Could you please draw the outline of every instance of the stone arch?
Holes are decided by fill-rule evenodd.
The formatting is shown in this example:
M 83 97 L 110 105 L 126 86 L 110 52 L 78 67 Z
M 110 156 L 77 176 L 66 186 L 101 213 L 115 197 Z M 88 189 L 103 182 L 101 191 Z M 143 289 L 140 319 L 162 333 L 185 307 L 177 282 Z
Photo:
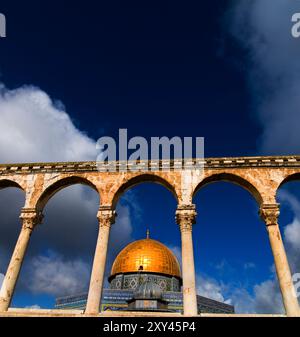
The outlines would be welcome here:
M 199 190 L 205 186 L 211 183 L 222 181 L 233 183 L 242 187 L 248 191 L 255 199 L 259 205 L 263 203 L 263 198 L 261 194 L 258 190 L 254 185 L 244 178 L 238 175 L 231 173 L 227 173 L 224 172 L 220 173 L 216 173 L 209 176 L 204 179 L 198 184 L 193 193 L 192 198 L 196 195 Z
M 290 182 L 300 181 L 300 172 L 295 172 L 297 173 L 292 173 L 288 175 L 279 183 L 277 188 L 276 188 L 274 197 L 277 202 L 278 199 L 278 193 L 281 187 L 286 184 Z
M 41 194 L 38 199 L 36 203 L 36 209 L 40 211 L 42 211 L 47 203 L 56 193 L 65 188 L 74 185 L 79 184 L 88 186 L 95 190 L 98 194 L 99 195 L 99 199 L 100 201 L 100 196 L 99 192 L 97 188 L 92 182 L 85 178 L 77 176 L 68 176 L 70 177 L 66 177 L 59 179 L 45 189 Z
M 285 184 L 289 182 L 296 181 L 300 181 L 300 172 L 296 172 L 298 173 L 293 173 L 287 176 L 281 181 L 276 190 L 276 196 L 277 194 L 279 189 Z
M 133 177 L 127 180 L 121 184 L 114 194 L 112 198 L 112 202 L 111 203 L 113 208 L 115 208 L 120 196 L 133 187 L 143 183 L 154 183 L 162 185 L 172 193 L 178 203 L 178 196 L 174 185 L 173 185 L 164 178 L 158 175 L 149 173 L 144 173 L 146 174 L 140 174 Z
M 25 188 L 20 185 L 20 184 L 13 180 L 9 179 L 0 179 L 0 190 L 3 189 L 11 187 L 14 187 L 20 189 L 25 192 Z

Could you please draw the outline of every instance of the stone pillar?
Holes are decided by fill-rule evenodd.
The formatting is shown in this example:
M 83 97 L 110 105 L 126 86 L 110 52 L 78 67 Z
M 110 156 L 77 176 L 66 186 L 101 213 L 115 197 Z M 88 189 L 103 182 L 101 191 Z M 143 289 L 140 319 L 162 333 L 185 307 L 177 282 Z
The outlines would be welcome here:
M 194 316 L 198 314 L 197 305 L 196 283 L 195 276 L 194 258 L 193 249 L 192 231 L 192 227 L 196 219 L 196 214 L 195 207 L 192 203 L 191 205 L 182 205 L 178 206 L 176 213 L 176 221 L 180 228 L 181 234 L 182 256 L 182 268 L 183 290 L 183 312 L 185 316 Z
M 276 270 L 277 275 L 285 309 L 287 316 L 300 316 L 300 311 L 298 302 L 293 284 L 292 278 L 285 250 L 282 240 L 278 224 L 279 208 L 279 204 L 263 204 L 260 209 L 260 214 L 262 218 L 265 222 L 269 237 L 270 242 L 275 264 Z
M 22 228 L 12 256 L 4 279 L 2 285 L 0 293 L 0 311 L 7 311 L 10 305 L 14 292 L 24 258 L 31 234 L 36 225 L 41 222 L 43 216 L 34 209 L 23 208 L 20 217 L 22 221 Z
M 110 231 L 111 226 L 115 220 L 115 212 L 110 208 L 112 207 L 102 206 L 99 210 L 97 217 L 99 222 L 99 230 L 96 248 L 94 258 L 91 276 L 89 289 L 87 303 L 85 313 L 90 314 L 98 314 L 99 312 L 101 300 L 103 284 L 106 262 L 107 251 Z

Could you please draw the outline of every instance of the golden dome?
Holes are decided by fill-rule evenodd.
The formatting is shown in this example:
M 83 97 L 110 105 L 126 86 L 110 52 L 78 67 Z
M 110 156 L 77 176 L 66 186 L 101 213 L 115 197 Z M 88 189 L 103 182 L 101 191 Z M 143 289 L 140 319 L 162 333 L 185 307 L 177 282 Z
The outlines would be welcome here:
M 180 266 L 177 259 L 170 249 L 169 249 L 160 242 L 149 238 L 147 233 L 147 238 L 135 241 L 126 246 L 117 256 L 113 264 L 111 271 L 111 277 L 117 274 L 124 273 L 134 273 L 139 271 L 164 274 L 181 278 Z

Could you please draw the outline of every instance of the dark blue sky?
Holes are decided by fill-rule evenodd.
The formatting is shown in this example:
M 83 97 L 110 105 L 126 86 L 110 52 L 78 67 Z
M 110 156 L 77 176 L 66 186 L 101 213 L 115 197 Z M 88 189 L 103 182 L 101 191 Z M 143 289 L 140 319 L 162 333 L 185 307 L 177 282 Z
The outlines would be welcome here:
M 96 139 L 103 134 L 117 136 L 118 128 L 128 128 L 129 136 L 206 136 L 206 156 L 227 156 L 255 154 L 259 128 L 251 114 L 243 63 L 243 51 L 224 32 L 224 14 L 228 8 L 228 1 L 212 1 L 204 3 L 191 2 L 186 3 L 170 1 L 160 3 L 134 1 L 127 3 L 120 1 L 100 2 L 92 1 L 71 3 L 67 2 L 47 2 L 27 1 L 23 3 L 11 1 L 2 5 L 1 9 L 7 16 L 7 39 L 0 44 L 2 80 L 10 89 L 25 84 L 33 84 L 42 88 L 54 99 L 62 100 L 77 126 Z
M 67 1 L 11 1 L 1 2 L 0 11 L 7 17 L 7 39 L 0 39 L 0 79 L 10 90 L 27 84 L 37 86 L 47 93 L 52 99 L 61 101 L 76 126 L 95 140 L 104 135 L 117 137 L 119 128 L 128 128 L 128 137 L 177 136 L 205 137 L 205 156 L 236 156 L 259 155 L 263 127 L 254 108 L 253 93 L 249 79 L 250 64 L 248 51 L 228 33 L 228 10 L 238 2 L 225 0 L 188 2 L 166 1 L 161 2 L 145 1 Z M 200 275 L 234 304 L 237 297 L 237 291 L 246 292 L 252 298 L 244 297 L 240 306 L 241 310 L 254 310 L 252 304 L 244 305 L 255 297 L 255 285 L 274 278 L 271 268 L 273 261 L 265 229 L 257 214 L 258 206 L 248 192 L 235 185 L 220 182 L 203 188 L 195 198 L 198 214 L 194 235 L 196 271 Z M 161 186 L 144 184 L 125 194 L 119 205 L 129 208 L 132 228 L 131 240 L 144 237 L 146 228 L 150 227 L 152 237 L 158 239 L 172 247 L 180 247 L 180 234 L 174 219 L 176 203 L 171 194 Z M 33 238 L 35 245 L 30 254 L 41 254 L 51 249 L 67 256 L 80 256 L 79 246 L 70 247 L 72 241 L 66 232 L 61 234 L 59 240 L 65 240 L 65 251 L 56 238 L 46 239 L 48 225 L 58 229 L 73 221 L 72 206 L 60 204 L 61 216 L 47 216 L 47 207 L 45 225 Z M 54 297 L 42 293 L 34 295 L 20 287 L 13 304 L 21 306 L 38 304 L 47 307 L 53 306 Z M 93 254 L 96 234 L 95 218 L 91 218 L 84 225 L 87 247 L 82 247 L 82 257 L 90 266 Z M 281 217 L 281 225 L 288 225 L 294 216 L 289 206 L 285 204 Z M 296 195 L 300 187 L 294 183 L 292 192 Z M 21 284 L 26 282 L 25 271 L 21 276 Z M 49 214 L 51 213 L 52 199 L 49 203 Z M 63 190 L 59 200 L 64 200 Z M 95 213 L 99 205 L 95 202 Z

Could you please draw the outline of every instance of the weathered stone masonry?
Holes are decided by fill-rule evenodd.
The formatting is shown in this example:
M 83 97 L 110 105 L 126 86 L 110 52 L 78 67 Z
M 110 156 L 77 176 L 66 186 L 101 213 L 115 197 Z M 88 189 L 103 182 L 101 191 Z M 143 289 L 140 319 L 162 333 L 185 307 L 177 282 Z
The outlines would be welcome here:
M 10 261 L 0 293 L 0 311 L 5 312 L 9 308 L 21 267 L 32 232 L 41 219 L 43 210 L 49 199 L 60 190 L 68 186 L 79 183 L 87 185 L 94 189 L 99 195 L 99 231 L 90 283 L 86 314 L 98 314 L 101 296 L 110 229 L 115 219 L 115 207 L 119 198 L 125 191 L 138 184 L 148 181 L 161 184 L 172 192 L 178 203 L 176 214 L 176 221 L 179 226 L 174 226 L 174 230 L 180 230 L 182 246 L 182 266 L 184 309 L 184 315 L 193 315 L 197 314 L 192 228 L 196 217 L 196 211 L 193 198 L 199 189 L 208 184 L 217 181 L 227 181 L 238 184 L 249 191 L 257 202 L 260 215 L 265 223 L 270 242 L 285 309 L 288 316 L 298 316 L 300 312 L 292 281 L 291 274 L 287 259 L 278 224 L 279 206 L 276 199 L 277 190 L 284 182 L 300 179 L 300 156 L 279 156 L 273 157 L 206 158 L 202 160 L 204 169 L 179 169 L 176 165 L 178 161 L 170 161 L 171 168 L 167 170 L 163 169 L 168 162 L 164 161 L 154 163 L 150 161 L 143 162 L 144 170 L 134 172 L 129 170 L 125 172 L 118 170 L 120 163 L 116 162 L 117 172 L 98 172 L 96 162 L 14 164 L 0 165 L 0 188 L 15 187 L 22 189 L 25 193 L 25 204 L 20 215 L 21 223 L 19 237 Z M 133 167 L 128 162 L 128 168 Z

